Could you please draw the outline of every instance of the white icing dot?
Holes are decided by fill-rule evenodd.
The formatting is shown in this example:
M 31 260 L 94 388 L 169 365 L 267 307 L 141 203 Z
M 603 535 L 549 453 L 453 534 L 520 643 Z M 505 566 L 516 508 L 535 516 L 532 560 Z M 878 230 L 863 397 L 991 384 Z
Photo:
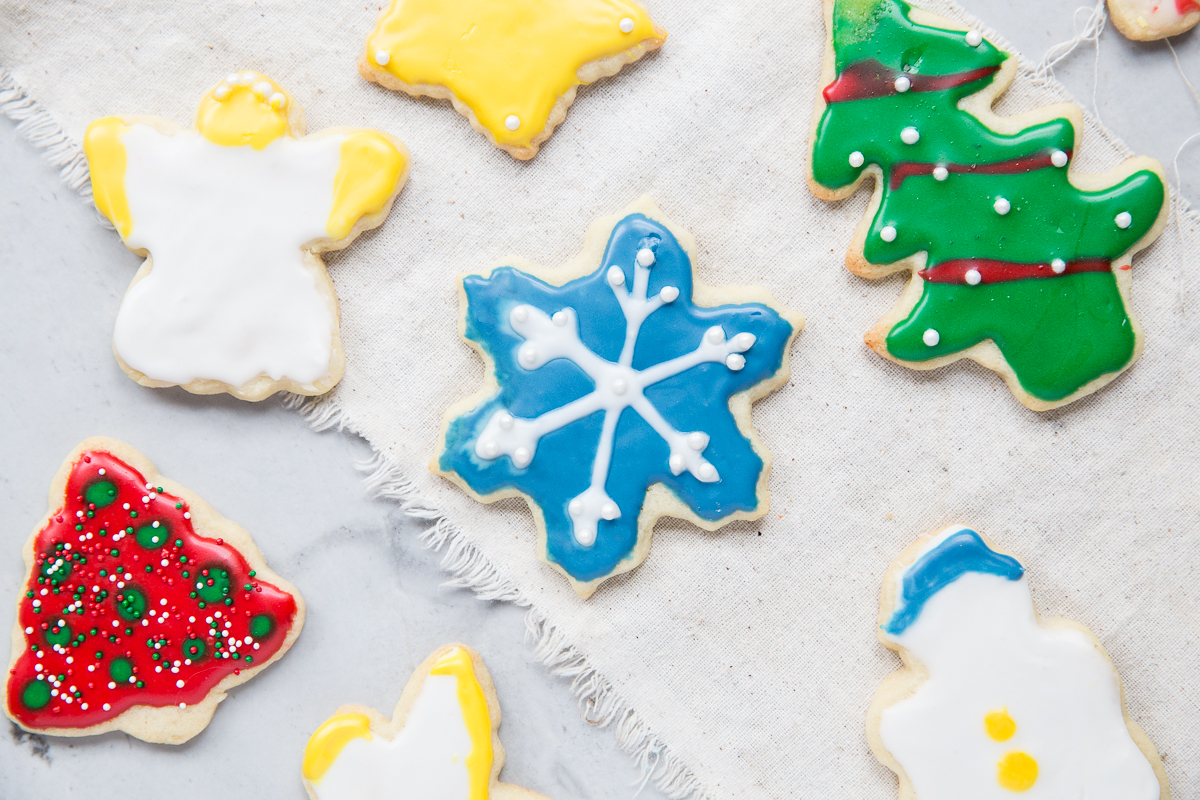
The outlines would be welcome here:
M 736 334 L 732 341 L 733 348 L 738 352 L 743 352 L 751 348 L 756 340 L 756 335 L 746 332 Z
M 713 344 L 721 344 L 725 339 L 723 330 L 719 326 L 715 326 L 707 330 L 705 337 L 708 343 Z
M 708 442 L 708 436 L 702 432 L 697 431 L 687 435 L 687 443 L 693 450 L 702 451 L 706 446 Z
M 673 474 L 681 474 L 686 465 L 686 460 L 683 455 L 677 453 L 671 455 L 669 459 L 669 465 Z
M 278 110 L 283 108 L 286 104 L 286 96 L 280 92 L 274 92 L 269 99 L 269 103 L 272 108 Z
M 240 75 L 237 73 L 229 73 L 224 77 L 224 82 L 231 86 L 239 84 L 240 79 Z
M 1051 155 L 1051 161 L 1054 166 L 1060 168 L 1067 165 L 1069 158 L 1066 152 L 1061 150 L 1055 150 Z
M 524 468 L 531 462 L 532 454 L 528 448 L 524 447 L 517 447 L 513 454 L 513 461 L 516 466 L 520 468 Z
M 895 79 L 894 85 L 897 92 L 904 93 L 908 91 L 911 87 L 911 82 L 909 78 L 905 76 L 901 76 Z
M 519 354 L 520 359 L 523 363 L 531 365 L 537 362 L 537 349 L 531 344 L 527 344 L 520 349 Z
M 561 310 L 552 315 L 552 321 L 556 326 L 561 327 L 565 326 L 569 322 L 569 317 L 565 311 Z
M 499 446 L 497 442 L 490 440 L 483 443 L 481 448 L 485 457 L 491 459 L 496 458 L 499 454 Z
M 614 394 L 619 395 L 623 395 L 626 391 L 628 387 L 626 381 L 620 378 L 617 378 L 612 381 L 611 387 Z
M 1115 222 L 1118 227 L 1122 229 L 1126 229 L 1130 227 L 1132 223 L 1132 215 L 1128 211 L 1117 214 L 1115 218 Z
M 505 120 L 505 125 L 508 130 L 515 131 L 520 125 L 520 118 L 516 115 L 508 115 Z
M 504 412 L 499 416 L 498 423 L 502 430 L 511 430 L 514 425 L 514 419 L 511 414 Z
M 897 229 L 893 226 L 889 225 L 882 228 L 880 232 L 880 237 L 886 242 L 893 242 L 897 236 Z
M 376 63 L 382 66 L 388 64 L 390 60 L 390 53 L 384 49 L 378 49 L 375 54 L 375 59 Z
M 679 291 L 677 287 L 667 286 L 660 291 L 659 295 L 663 302 L 670 303 L 677 299 L 679 295 Z
M 901 134 L 901 139 L 905 144 L 912 145 L 916 144 L 919 141 L 920 137 L 919 131 L 913 126 L 909 126 L 902 129 Z
M 622 286 L 625 282 L 625 276 L 622 270 L 618 267 L 614 265 L 607 271 L 607 279 L 612 286 Z
M 741 354 L 734 353 L 726 357 L 726 364 L 729 369 L 735 371 L 739 371 L 745 367 L 745 359 Z
M 241 74 L 238 78 L 237 83 L 244 85 L 251 85 L 258 77 L 255 72 L 248 71 Z
M 849 156 L 849 163 L 852 168 L 860 168 L 865 162 L 864 155 L 859 151 L 853 151 Z
M 936 346 L 940 341 L 940 333 L 936 330 L 931 328 L 924 331 L 922 338 L 923 342 L 930 347 Z
M 1011 204 L 1007 199 L 1000 197 L 993 203 L 994 210 L 1001 215 L 1006 215 L 1011 209 Z
M 716 468 L 710 463 L 704 463 L 699 470 L 699 475 L 702 480 L 711 482 L 716 480 L 718 476 Z
M 572 500 L 571 500 L 568 506 L 569 513 L 573 516 L 580 516 L 584 510 L 584 506 L 582 501 L 577 498 Z
M 605 503 L 601 507 L 601 515 L 607 520 L 611 520 L 616 519 L 619 515 L 619 507 L 614 503 L 610 501 Z
M 254 93 L 258 96 L 264 99 L 268 98 L 273 92 L 273 87 L 269 82 L 263 81 L 256 84 L 253 88 Z
M 227 86 L 223 84 L 216 87 L 213 94 L 215 99 L 220 102 L 226 100 L 229 96 L 232 90 Z
M 648 267 L 654 264 L 656 260 L 656 257 L 653 251 L 648 248 L 641 248 L 637 254 L 637 265 L 644 267 Z
M 949 173 L 947 168 L 939 165 L 934 168 L 932 173 L 934 178 L 939 182 L 947 180 Z
M 966 33 L 965 37 L 967 44 L 973 47 L 978 47 L 983 41 L 981 33 L 976 30 L 971 30 Z
M 965 273 L 964 277 L 967 283 L 972 286 L 977 285 L 981 282 L 982 278 L 981 274 L 978 269 L 972 268 Z
M 619 25 L 620 30 L 624 33 L 628 33 L 632 32 L 635 26 L 634 19 L 627 17 L 625 17 L 620 20 Z
M 511 319 L 513 322 L 520 323 L 527 321 L 529 313 L 529 310 L 527 306 L 518 306 L 513 311 L 511 315 Z
M 1057 274 L 1062 274 L 1066 268 L 1066 262 L 1059 258 L 1054 258 L 1051 263 L 1051 269 Z

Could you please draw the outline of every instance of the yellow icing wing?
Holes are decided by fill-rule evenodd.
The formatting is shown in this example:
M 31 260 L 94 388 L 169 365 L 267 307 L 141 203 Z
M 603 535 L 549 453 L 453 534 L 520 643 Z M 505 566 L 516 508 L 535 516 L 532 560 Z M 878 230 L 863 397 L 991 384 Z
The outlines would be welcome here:
M 365 715 L 358 713 L 337 714 L 325 721 L 312 735 L 307 744 L 303 760 L 302 771 L 305 778 L 313 782 L 319 781 L 332 765 L 347 744 L 357 738 L 371 739 L 369 718 Z
M 493 760 L 492 728 L 485 695 L 475 675 L 471 657 L 467 651 L 460 647 L 455 647 L 438 660 L 430 670 L 429 675 L 452 675 L 456 677 L 458 698 L 472 743 L 472 750 L 465 760 L 469 775 L 470 791 L 470 800 L 487 800 Z
M 375 131 L 364 128 L 348 135 L 341 145 L 341 160 L 334 184 L 334 201 L 327 225 L 328 234 L 334 239 L 345 239 L 361 216 L 380 213 L 395 192 L 399 181 L 407 169 L 408 155 L 400 151 L 386 137 Z
M 89 168 L 95 205 L 115 226 L 122 238 L 127 238 L 132 231 L 133 223 L 125 190 L 126 151 L 120 136 L 128 127 L 119 117 L 109 116 L 92 122 L 87 128 L 84 138 L 84 149 Z

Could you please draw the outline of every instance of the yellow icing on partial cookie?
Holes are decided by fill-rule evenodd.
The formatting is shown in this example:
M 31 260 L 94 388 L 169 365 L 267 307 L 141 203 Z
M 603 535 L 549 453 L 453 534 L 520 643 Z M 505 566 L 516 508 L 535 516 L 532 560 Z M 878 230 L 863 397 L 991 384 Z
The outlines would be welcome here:
M 990 712 L 984 717 L 985 728 L 989 737 L 996 741 L 1005 741 L 1011 738 L 1016 732 L 1016 723 L 1004 708 L 1003 710 Z
M 132 230 L 133 224 L 125 191 L 126 150 L 119 137 L 127 127 L 119 117 L 111 116 L 93 121 L 85 131 L 84 148 L 90 173 L 95 205 L 115 226 L 122 238 L 128 237 Z
M 639 5 L 623 0 L 394 0 L 367 41 L 367 62 L 375 69 L 384 70 L 410 85 L 426 84 L 448 87 L 500 144 L 525 147 L 545 128 L 551 111 L 560 96 L 581 82 L 576 73 L 584 64 L 624 52 L 656 36 L 651 18 Z M 621 30 L 622 20 L 632 20 L 629 32 Z M 505 123 L 515 116 L 515 130 Z M 381 64 L 380 51 L 387 53 Z
M 397 183 L 406 168 L 407 157 L 384 137 L 375 131 L 366 130 L 350 134 L 342 144 L 339 169 L 334 182 L 334 201 L 327 225 L 329 235 L 336 240 L 348 235 L 360 216 L 379 213 L 395 191 Z
M 318 782 L 331 766 L 348 743 L 357 738 L 371 739 L 369 717 L 359 713 L 346 713 L 333 716 L 324 722 L 311 736 L 306 747 L 302 767 L 302 772 L 305 778 L 312 782 Z
M 469 773 L 470 800 L 487 800 L 493 759 L 491 722 L 484 693 L 475 675 L 471 657 L 466 650 L 456 646 L 439 659 L 430 670 L 429 675 L 452 675 L 456 677 L 458 698 L 473 748 L 464 760 Z
M 1037 780 L 1038 774 L 1038 766 L 1035 759 L 1023 752 L 1015 751 L 1008 754 L 999 762 L 997 780 L 1002 788 L 1015 792 L 1024 792 L 1031 788 Z
M 204 137 L 213 143 L 226 146 L 250 146 L 257 150 L 261 150 L 288 131 L 288 110 L 291 104 L 291 97 L 269 78 L 258 73 L 240 73 L 247 81 L 231 86 L 225 81 L 203 96 L 197 116 L 197 128 Z M 271 92 L 256 92 L 254 88 L 262 84 L 270 85 Z M 281 103 L 272 103 L 271 99 L 277 92 L 286 99 Z M 223 99 L 218 99 L 217 92 L 229 91 Z

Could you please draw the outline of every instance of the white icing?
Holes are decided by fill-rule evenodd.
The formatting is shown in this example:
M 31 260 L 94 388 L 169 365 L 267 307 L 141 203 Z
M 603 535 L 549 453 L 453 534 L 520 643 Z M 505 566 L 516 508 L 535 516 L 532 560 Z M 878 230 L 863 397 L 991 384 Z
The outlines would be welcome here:
M 125 186 L 133 227 L 126 241 L 130 247 L 150 250 L 154 269 L 129 289 L 117 314 L 114 347 L 128 365 L 155 380 L 182 384 L 197 379 L 216 379 L 238 387 L 260 374 L 309 384 L 328 374 L 335 320 L 329 303 L 303 259 L 302 246 L 327 235 L 327 221 L 333 204 L 333 185 L 340 161 L 341 134 L 303 142 L 284 135 L 260 150 L 214 144 L 193 130 L 167 136 L 147 125 L 135 124 L 121 135 L 127 156 Z
M 508 130 L 513 131 L 517 130 L 520 125 L 520 118 L 516 115 L 508 115 L 505 120 L 505 125 Z
M 853 151 L 849 156 L 849 163 L 852 168 L 859 168 L 864 164 L 865 160 L 863 153 L 859 151 Z
M 914 126 L 907 126 L 901 130 L 901 140 L 908 145 L 914 145 L 919 141 L 920 137 L 919 131 Z
M 669 445 L 668 466 L 676 476 L 686 471 L 705 483 L 721 479 L 716 468 L 701 456 L 710 439 L 703 431 L 681 432 L 672 427 L 644 395 L 645 388 L 706 362 L 722 362 L 734 372 L 745 367 L 744 353 L 752 347 L 757 337 L 744 331 L 728 339 L 720 325 L 709 328 L 691 352 L 639 371 L 631 367 L 639 328 L 650 314 L 678 297 L 678 287 L 665 287 L 655 296 L 646 295 L 655 253 L 645 248 L 635 256 L 633 286 L 627 288 L 624 270 L 614 265 L 606 272 L 606 279 L 620 305 L 626 321 L 626 339 L 617 363 L 609 361 L 592 352 L 579 338 L 577 313 L 574 308 L 563 308 L 552 316 L 533 306 L 519 305 L 510 312 L 510 325 L 526 341 L 518 347 L 517 360 L 521 367 L 534 371 L 555 358 L 567 358 L 592 379 L 596 388 L 589 394 L 534 419 L 517 418 L 503 408 L 493 414 L 476 440 L 475 455 L 486 461 L 509 455 L 515 467 L 524 468 L 536 457 L 538 443 L 543 436 L 597 412 L 605 412 L 589 488 L 568 503 L 575 539 L 585 547 L 595 543 L 599 519 L 618 519 L 621 510 L 603 489 L 608 477 L 617 422 L 626 408 L 637 412 Z
M 1060 168 L 1066 166 L 1069 160 L 1069 158 L 1066 152 L 1061 150 L 1055 150 L 1051 155 L 1051 160 L 1053 165 Z
M 978 269 L 972 268 L 966 272 L 964 276 L 967 283 L 972 286 L 977 285 L 981 282 L 982 278 L 981 274 Z
M 901 76 L 895 79 L 894 86 L 897 92 L 904 93 L 908 91 L 911 87 L 911 82 L 909 78 L 905 76 Z
M 891 225 L 883 227 L 880 231 L 880 237 L 886 242 L 891 242 L 895 240 L 897 236 L 897 229 Z
M 931 328 L 925 330 L 922 336 L 922 339 L 925 344 L 930 347 L 936 346 L 940 341 L 940 333 L 936 330 Z
M 318 800 L 470 800 L 469 774 L 465 762 L 473 747 L 465 716 L 457 698 L 458 678 L 453 675 L 430 675 L 426 679 L 401 731 L 390 741 L 379 736 L 351 739 L 314 787 Z
M 1011 203 L 1005 198 L 999 196 L 994 203 L 994 210 L 1001 215 L 1006 215 L 1011 209 Z
M 993 574 L 967 573 L 929 599 L 916 620 L 900 636 L 889 636 L 919 660 L 929 674 L 914 694 L 883 710 L 880 731 L 884 745 L 902 766 L 920 800 L 1013 800 L 1016 795 L 997 782 L 997 764 L 1006 754 L 1017 751 L 1030 755 L 1039 765 L 1034 786 L 1018 795 L 1023 800 L 1157 800 L 1161 791 L 1152 767 L 1130 736 L 1123 716 L 1119 683 L 1110 663 L 1102 656 L 1089 637 L 1074 629 L 1049 629 L 1038 625 L 1025 576 L 1014 582 Z M 985 714 L 1005 709 L 1017 726 L 1013 738 L 1000 742 L 989 738 L 984 725 Z
M 635 26 L 634 19 L 627 17 L 625 17 L 620 20 L 619 25 L 620 30 L 624 33 L 628 33 L 632 32 Z
M 980 32 L 976 30 L 971 30 L 966 33 L 965 37 L 966 43 L 972 47 L 977 47 L 982 43 L 983 38 Z
M 935 179 L 940 182 L 947 180 L 949 173 L 948 169 L 946 167 L 939 165 L 934 168 L 932 174 Z
M 1057 274 L 1062 274 L 1066 268 L 1066 262 L 1059 258 L 1052 259 L 1051 266 L 1052 270 Z
M 1132 215 L 1128 211 L 1124 212 L 1121 212 L 1115 216 L 1115 222 L 1118 227 L 1122 229 L 1126 229 L 1130 227 L 1132 223 Z

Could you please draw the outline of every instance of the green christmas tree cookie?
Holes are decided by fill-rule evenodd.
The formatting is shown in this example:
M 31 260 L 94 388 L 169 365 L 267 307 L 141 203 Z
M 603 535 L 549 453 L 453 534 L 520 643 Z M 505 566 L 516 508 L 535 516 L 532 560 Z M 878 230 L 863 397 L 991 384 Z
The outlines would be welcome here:
M 1142 351 L 1142 330 L 1128 308 L 1132 254 L 1149 245 L 1166 225 L 1166 181 L 1161 165 L 1151 158 L 1135 157 L 1105 175 L 1080 174 L 1069 166 L 1082 130 L 1082 114 L 1075 105 L 1056 105 L 1012 117 L 996 117 L 990 106 L 1016 76 L 1017 61 L 973 32 L 897 0 L 825 0 L 830 37 L 812 140 L 809 186 L 820 199 L 837 200 L 854 193 L 867 175 L 875 181 L 874 196 L 846 257 L 849 270 L 871 279 L 910 269 L 914 276 L 897 304 L 864 338 L 880 354 L 915 369 L 931 369 L 968 357 L 999 373 L 1020 401 L 1036 411 L 1064 405 L 1100 388 L 1130 366 Z

